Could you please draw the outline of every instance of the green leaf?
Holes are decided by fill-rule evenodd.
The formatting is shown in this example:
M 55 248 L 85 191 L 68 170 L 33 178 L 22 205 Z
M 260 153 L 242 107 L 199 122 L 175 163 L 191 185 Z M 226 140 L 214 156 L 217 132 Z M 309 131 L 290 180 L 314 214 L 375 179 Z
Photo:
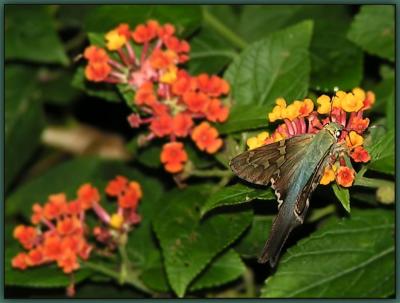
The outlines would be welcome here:
M 145 22 L 150 19 L 156 19 L 160 24 L 170 23 L 175 26 L 178 34 L 188 34 L 194 31 L 199 26 L 201 18 L 200 6 L 188 5 L 169 6 L 165 5 L 101 5 L 93 9 L 88 15 L 86 19 L 86 30 L 89 32 L 107 32 L 122 23 L 128 23 L 133 30 L 136 25 Z
M 246 228 L 250 224 L 252 216 L 250 211 L 244 211 L 221 214 L 215 214 L 205 219 L 200 221 L 200 209 L 206 198 L 210 188 L 205 186 L 193 186 L 184 190 L 175 189 L 163 196 L 162 203 L 165 206 L 159 210 L 159 214 L 153 223 L 156 234 L 161 246 L 166 270 L 169 283 L 176 294 L 180 297 L 184 296 L 186 290 L 190 283 L 207 265 L 214 257 L 237 238 Z
M 86 80 L 83 67 L 77 68 L 77 70 L 72 81 L 72 85 L 77 88 L 83 90 L 87 95 L 104 99 L 108 101 L 115 102 L 121 102 L 122 99 L 115 88 L 115 86 L 110 84 L 104 83 L 97 83 Z
M 384 173 L 391 174 L 393 175 L 395 171 L 394 150 L 394 129 L 392 129 L 382 136 L 378 137 L 373 140 L 371 145 L 366 145 L 365 147 L 370 154 L 371 160 L 368 166 L 369 169 Z
M 11 263 L 12 258 L 19 252 L 23 250 L 18 248 L 15 244 L 12 246 L 7 246 L 5 253 L 4 268 L 5 280 L 5 284 L 9 286 L 17 286 L 41 288 L 65 287 L 70 284 L 70 279 L 69 275 L 64 274 L 63 271 L 54 264 L 50 265 L 45 265 L 24 270 L 23 271 L 18 269 L 12 268 Z M 87 269 L 79 269 L 74 275 L 74 281 L 77 283 L 89 277 L 92 272 Z
M 245 233 L 234 247 L 235 250 L 239 253 L 241 257 L 246 258 L 258 258 L 262 250 L 269 235 L 270 230 L 273 222 L 273 216 L 254 216 L 252 225 Z
M 230 45 L 214 32 L 208 28 L 204 28 L 194 37 L 190 41 L 191 50 L 190 53 L 190 60 L 188 63 L 188 69 L 191 74 L 196 75 L 202 73 L 210 73 L 208 74 L 218 73 L 234 59 L 237 55 Z
M 255 199 L 266 200 L 275 200 L 275 195 L 271 189 L 260 189 L 246 186 L 239 183 L 232 186 L 225 187 L 214 193 L 209 197 L 201 209 L 201 214 L 202 216 L 211 210 L 223 206 L 228 206 L 240 204 L 249 202 Z
M 350 212 L 350 197 L 349 190 L 345 188 L 343 188 L 334 183 L 332 186 L 333 192 L 334 190 L 335 195 L 338 199 L 344 208 L 349 214 Z
M 246 268 L 244 264 L 237 253 L 236 253 L 232 248 L 225 253 L 217 257 L 195 280 L 190 288 L 190 291 L 195 291 L 200 290 L 206 288 L 216 287 L 232 281 L 240 277 L 245 272 Z
M 255 129 L 268 126 L 267 114 L 271 106 L 244 105 L 238 104 L 240 103 L 235 103 L 231 108 L 228 120 L 224 123 L 220 123 L 215 126 L 221 134 L 226 134 L 246 130 Z
M 12 5 L 5 8 L 5 56 L 6 60 L 16 59 L 32 61 L 42 63 L 55 63 L 67 65 L 69 61 L 66 55 L 62 44 L 57 34 L 55 27 L 55 23 L 44 5 L 25 5 L 15 6 Z
M 394 240 L 393 236 L 395 231 L 394 220 L 394 212 L 385 210 L 373 209 L 374 210 L 354 211 L 349 219 L 334 219 L 287 251 L 279 263 L 276 273 L 267 279 L 263 288 L 261 296 L 272 298 L 282 297 L 325 298 L 353 298 L 357 297 L 369 298 L 386 297 L 395 293 L 394 277 L 395 271 Z
M 271 109 L 277 97 L 283 97 L 288 100 L 292 100 L 305 97 L 308 91 L 308 86 L 310 70 L 310 62 L 308 54 L 308 50 L 311 38 L 313 25 L 312 21 L 306 21 L 275 33 L 262 40 L 249 45 L 243 52 L 229 67 L 225 74 L 225 78 L 231 85 L 233 98 L 236 103 L 234 106 L 240 105 L 253 106 L 266 106 L 266 109 Z M 267 111 L 263 113 L 266 115 Z
M 311 69 L 311 80 L 310 85 L 317 90 L 332 91 L 336 87 L 344 90 L 353 88 L 360 83 L 362 76 L 363 59 L 362 52 L 359 48 L 348 40 L 346 36 L 351 21 L 348 7 L 341 5 L 332 6 L 327 10 L 325 5 L 292 5 L 288 6 L 278 5 L 270 5 L 266 6 L 256 5 L 244 6 L 239 23 L 238 29 L 242 37 L 249 41 L 255 41 L 265 37 L 273 32 L 307 19 L 314 21 L 314 31 L 310 47 Z
M 394 6 L 390 5 L 363 5 L 360 10 L 360 11 L 355 17 L 348 34 L 349 39 L 362 48 L 367 52 L 371 54 L 376 55 L 394 62 L 395 50 L 394 42 L 395 26 L 395 15 Z
M 5 148 L 5 188 L 7 189 L 11 183 L 39 146 L 41 132 L 44 126 L 44 118 L 38 92 L 37 73 L 35 69 L 18 65 L 8 65 L 5 70 L 5 106 L 5 132 L 4 136 Z

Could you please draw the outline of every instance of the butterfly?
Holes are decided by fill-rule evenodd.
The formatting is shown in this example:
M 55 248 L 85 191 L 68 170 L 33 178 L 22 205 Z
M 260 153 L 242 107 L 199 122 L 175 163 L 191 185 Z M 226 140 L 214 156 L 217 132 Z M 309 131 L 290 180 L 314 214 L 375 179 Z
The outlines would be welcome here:
M 263 263 L 269 262 L 272 268 L 276 265 L 283 246 L 292 230 L 303 223 L 309 206 L 309 198 L 319 183 L 327 166 L 334 163 L 338 155 L 346 150 L 345 142 L 339 140 L 342 134 L 343 126 L 334 122 L 328 122 L 317 134 L 304 134 L 285 139 L 244 152 L 233 158 L 229 164 L 232 170 L 238 177 L 254 184 L 263 185 L 271 184 L 277 198 L 279 211 L 273 223 L 270 234 L 258 262 Z

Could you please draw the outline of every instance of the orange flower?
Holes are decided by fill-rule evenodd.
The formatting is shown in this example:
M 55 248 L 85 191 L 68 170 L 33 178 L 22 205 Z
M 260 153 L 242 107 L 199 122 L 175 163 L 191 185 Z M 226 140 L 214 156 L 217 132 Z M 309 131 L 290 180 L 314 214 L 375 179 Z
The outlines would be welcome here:
M 209 102 L 209 98 L 203 93 L 188 92 L 183 95 L 183 99 L 184 101 L 192 112 L 203 112 L 205 111 L 207 107 Z
M 138 105 L 151 105 L 157 101 L 153 88 L 153 83 L 149 82 L 145 82 L 136 92 L 135 97 L 135 103 Z
M 118 33 L 118 34 L 123 36 L 128 40 L 131 36 L 131 34 L 129 26 L 127 23 L 120 23 L 116 29 L 115 29 Z
M 191 77 L 190 76 L 185 70 L 179 70 L 177 73 L 177 77 L 176 81 L 172 84 L 172 92 L 176 95 L 182 95 L 187 92 L 192 91 L 194 91 L 197 87 L 197 83 L 195 79 Z
M 371 158 L 370 157 L 369 153 L 363 147 L 359 146 L 357 146 L 351 154 L 351 158 L 356 162 L 365 162 L 363 163 L 370 161 Z
M 352 169 L 346 166 L 340 166 L 337 171 L 336 178 L 336 182 L 340 185 L 344 187 L 348 187 L 352 186 L 355 176 L 355 171 Z
M 222 139 L 218 138 L 218 131 L 207 122 L 203 122 L 193 130 L 191 137 L 196 144 L 199 149 L 207 152 L 211 154 L 216 152 L 222 145 L 223 143 Z
M 80 200 L 76 200 L 74 201 L 70 201 L 72 202 L 68 203 L 68 214 L 72 215 L 76 215 L 80 214 L 83 210 L 81 205 L 81 201 Z
M 163 114 L 158 116 L 153 119 L 150 125 L 150 129 L 156 136 L 161 137 L 166 136 L 171 134 L 173 130 L 173 121 L 172 117 L 168 114 Z
M 305 117 L 309 115 L 313 110 L 314 108 L 314 104 L 312 100 L 310 99 L 304 99 L 304 101 L 302 102 L 300 102 L 299 111 L 300 117 Z
M 46 258 L 50 260 L 57 260 L 63 254 L 62 243 L 60 237 L 57 235 L 50 235 L 45 238 L 43 246 L 43 253 L 45 257 Z
M 358 134 L 354 131 L 352 131 L 346 136 L 345 140 L 346 139 L 347 146 L 350 148 L 354 148 L 363 144 L 364 140 L 362 136 Z
M 77 193 L 78 197 L 82 204 L 82 208 L 84 209 L 88 209 L 92 207 L 94 203 L 98 203 L 100 200 L 100 196 L 98 190 L 89 183 L 85 183 L 87 184 L 84 184 L 79 188 Z
M 122 193 L 125 189 L 128 183 L 128 179 L 122 176 L 116 176 L 115 179 L 111 180 L 108 184 L 105 190 L 105 191 L 109 196 L 113 196 L 116 197 Z
M 366 97 L 364 101 L 363 102 L 363 109 L 365 110 L 371 108 L 371 107 L 375 102 L 375 95 L 372 91 L 368 91 L 366 94 Z
M 157 33 L 161 40 L 162 39 L 164 41 L 170 37 L 175 33 L 175 27 L 172 25 L 168 23 L 167 23 L 162 26 L 161 26 L 157 29 Z
M 64 273 L 68 274 L 75 270 L 79 269 L 80 266 L 79 265 L 76 254 L 71 251 L 67 251 L 63 253 L 63 255 L 59 258 L 57 259 L 57 263 L 60 268 L 62 268 Z
M 38 224 L 42 219 L 44 215 L 43 211 L 43 207 L 40 204 L 36 203 L 32 206 L 33 215 L 31 216 L 31 220 L 32 224 Z
M 106 79 L 110 73 L 111 71 L 111 67 L 106 63 L 100 63 L 94 62 L 88 64 L 85 69 L 85 75 L 88 80 L 95 82 L 100 82 Z
M 150 57 L 150 61 L 151 65 L 154 69 L 165 69 L 172 65 L 176 64 L 178 59 L 177 54 L 173 51 L 169 50 L 163 51 L 159 49 L 155 49 L 157 50 L 154 50 Z
M 109 57 L 106 51 L 103 49 L 96 46 L 90 46 L 86 48 L 84 52 L 84 58 L 86 58 L 89 62 L 106 63 L 108 62 L 109 58 Z
M 229 114 L 229 110 L 226 106 L 222 105 L 220 101 L 217 99 L 211 99 L 206 109 L 205 113 L 206 117 L 209 121 L 216 122 L 223 122 L 227 119 Z
M 13 236 L 20 242 L 23 247 L 27 249 L 31 249 L 34 245 L 37 239 L 37 232 L 35 228 L 29 226 L 19 225 L 14 229 Z
M 28 255 L 27 255 L 25 260 L 28 265 L 30 266 L 34 266 L 39 265 L 42 263 L 43 263 L 44 259 L 43 253 L 41 248 L 37 248 L 29 251 Z
M 66 197 L 64 193 L 62 193 L 58 194 L 51 195 L 50 194 L 48 203 L 45 205 L 43 213 L 46 218 L 46 219 L 50 220 L 54 219 L 67 212 L 67 204 Z
M 141 24 L 137 26 L 132 34 L 132 37 L 134 41 L 140 44 L 146 43 L 150 41 L 156 37 L 157 31 L 156 23 L 149 21 L 152 24 L 146 26 L 146 25 Z
M 171 143 L 164 144 L 162 150 L 160 157 L 162 163 L 163 163 L 166 170 L 171 173 L 177 173 L 183 170 L 183 164 L 187 161 L 188 157 L 187 153 L 186 152 L 183 147 L 183 144 L 179 142 L 169 142 Z
M 25 253 L 18 253 L 12 260 L 12 267 L 17 268 L 21 270 L 23 270 L 27 268 L 28 266 L 27 261 L 27 254 Z
M 178 113 L 173 119 L 173 133 L 178 137 L 186 137 L 189 133 L 192 126 L 193 126 L 193 122 L 191 116 L 188 114 L 182 113 Z
M 140 198 L 141 198 L 142 194 L 140 186 L 137 182 L 130 182 L 129 187 L 126 188 L 126 190 L 123 195 L 119 196 L 118 201 L 119 206 L 122 208 L 129 208 L 136 209 L 137 206 Z
M 67 217 L 61 220 L 58 220 L 57 225 L 57 230 L 60 235 L 68 235 L 77 232 L 78 232 L 83 229 L 82 228 L 80 221 L 75 217 Z
M 217 97 L 223 94 L 227 94 L 229 91 L 229 85 L 225 80 L 220 78 L 220 77 L 214 75 L 210 77 L 206 74 L 202 74 L 197 77 L 197 81 L 199 89 L 203 92 L 208 94 L 208 95 L 213 97 Z
M 363 133 L 368 127 L 369 123 L 369 119 L 367 118 L 364 119 L 356 116 L 352 119 L 350 119 L 349 123 L 348 128 L 353 130 L 358 133 Z

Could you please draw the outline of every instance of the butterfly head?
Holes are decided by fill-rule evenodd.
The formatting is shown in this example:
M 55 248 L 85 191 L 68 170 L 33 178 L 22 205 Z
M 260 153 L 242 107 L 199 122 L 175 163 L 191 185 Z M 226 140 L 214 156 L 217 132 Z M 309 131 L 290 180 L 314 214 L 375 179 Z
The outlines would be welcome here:
M 335 122 L 330 122 L 324 126 L 324 130 L 325 128 L 332 136 L 338 140 L 341 138 L 342 134 L 342 132 L 344 128 L 342 125 Z

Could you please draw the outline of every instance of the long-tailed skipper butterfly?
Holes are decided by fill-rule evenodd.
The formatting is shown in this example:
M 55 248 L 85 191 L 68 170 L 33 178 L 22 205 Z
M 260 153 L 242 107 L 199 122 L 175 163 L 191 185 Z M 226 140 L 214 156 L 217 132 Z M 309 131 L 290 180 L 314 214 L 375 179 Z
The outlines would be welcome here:
M 343 126 L 334 122 L 329 122 L 318 133 L 299 135 L 247 151 L 237 156 L 230 161 L 230 167 L 237 176 L 251 183 L 262 185 L 266 185 L 270 183 L 276 194 L 279 212 L 275 219 L 268 239 L 258 260 L 261 263 L 269 262 L 273 268 L 276 264 L 282 248 L 292 230 L 303 223 L 309 204 L 309 198 L 321 180 L 326 166 L 334 162 L 339 153 L 346 150 L 345 145 L 339 143 Z

